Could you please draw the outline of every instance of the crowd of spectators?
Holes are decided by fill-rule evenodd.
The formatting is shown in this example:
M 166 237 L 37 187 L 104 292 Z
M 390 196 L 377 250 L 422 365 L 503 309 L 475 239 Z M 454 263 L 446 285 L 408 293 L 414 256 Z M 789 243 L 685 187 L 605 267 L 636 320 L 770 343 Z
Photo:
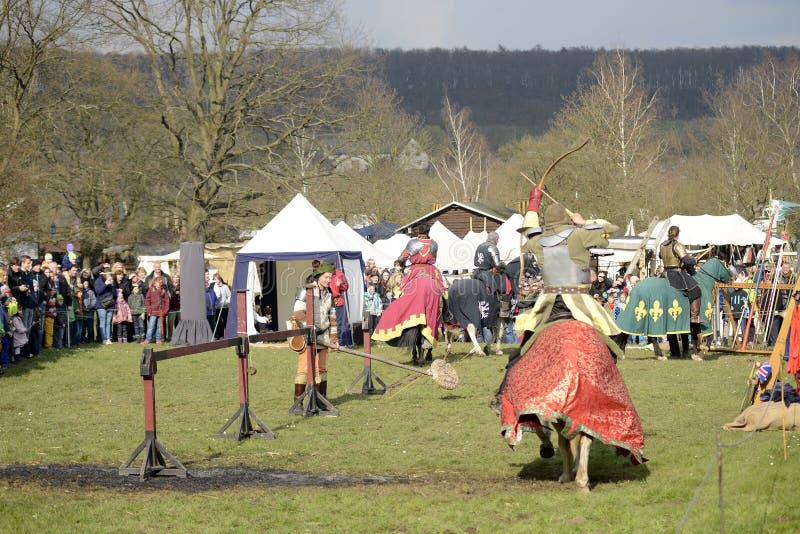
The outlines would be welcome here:
M 10 259 L 7 267 L 0 266 L 0 302 L 2 309 L 0 320 L 0 336 L 2 343 L 0 354 L 0 372 L 27 359 L 36 357 L 44 349 L 74 349 L 86 344 L 138 343 L 145 344 L 169 341 L 180 318 L 180 278 L 177 274 L 173 277 L 162 271 L 160 263 L 154 263 L 150 274 L 142 268 L 128 271 L 121 262 L 105 262 L 91 268 L 85 266 L 71 244 L 67 249 L 60 264 L 49 253 L 40 259 L 24 255 Z M 217 339 L 223 336 L 231 291 L 218 273 L 207 287 L 212 296 L 209 322 Z

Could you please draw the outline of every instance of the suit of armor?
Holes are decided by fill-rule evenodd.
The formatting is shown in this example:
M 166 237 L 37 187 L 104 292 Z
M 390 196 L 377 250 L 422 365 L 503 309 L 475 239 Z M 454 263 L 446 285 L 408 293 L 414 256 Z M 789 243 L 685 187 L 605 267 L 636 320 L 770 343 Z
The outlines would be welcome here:
M 473 278 L 480 280 L 487 286 L 492 294 L 503 295 L 507 293 L 505 277 L 502 273 L 504 266 L 500 258 L 500 252 L 495 243 L 490 240 L 483 243 L 477 247 L 474 257 L 474 265 L 476 269 L 473 273 Z
M 692 276 L 697 261 L 692 256 L 688 254 L 683 244 L 674 239 L 669 239 L 660 245 L 659 253 L 664 265 L 664 276 L 672 287 L 686 295 L 690 302 L 690 321 L 694 323 L 700 323 L 699 315 L 701 290 L 697 283 Z
M 531 309 L 517 317 L 514 329 L 519 333 L 534 332 L 550 321 L 571 318 L 591 325 L 601 334 L 612 336 L 620 332 L 611 316 L 602 305 L 589 295 L 590 277 L 590 248 L 609 246 L 605 234 L 612 233 L 617 227 L 608 223 L 576 226 L 566 219 L 559 224 L 546 225 L 543 234 L 532 238 L 523 246 L 522 251 L 535 253 L 542 274 L 544 288 Z

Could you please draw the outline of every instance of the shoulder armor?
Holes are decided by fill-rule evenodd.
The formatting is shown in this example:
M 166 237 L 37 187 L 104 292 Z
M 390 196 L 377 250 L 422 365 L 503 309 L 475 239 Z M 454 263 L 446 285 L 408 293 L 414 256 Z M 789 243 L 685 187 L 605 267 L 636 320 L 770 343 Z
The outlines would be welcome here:
M 543 247 L 553 247 L 558 245 L 565 241 L 574 231 L 576 229 L 573 227 L 561 231 L 555 234 L 548 236 L 543 236 L 539 238 L 539 244 Z
M 415 254 L 421 250 L 423 245 L 421 241 L 416 238 L 412 238 L 407 244 L 403 252 L 407 252 L 410 256 L 411 255 Z
M 432 239 L 430 241 L 430 250 L 434 257 L 437 257 L 438 251 L 438 243 Z

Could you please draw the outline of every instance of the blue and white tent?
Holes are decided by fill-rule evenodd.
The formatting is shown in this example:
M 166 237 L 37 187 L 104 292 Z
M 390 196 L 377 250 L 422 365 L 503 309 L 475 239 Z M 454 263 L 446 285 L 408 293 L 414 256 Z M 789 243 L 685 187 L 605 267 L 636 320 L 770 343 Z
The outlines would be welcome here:
M 344 272 L 349 282 L 347 296 L 350 324 L 361 323 L 364 286 L 362 253 L 348 240 L 301 194 L 297 195 L 249 241 L 240 249 L 236 256 L 233 281 L 231 285 L 232 299 L 227 322 L 226 337 L 235 337 L 237 330 L 237 311 L 235 305 L 236 290 L 248 289 L 248 313 L 252 314 L 252 305 L 255 295 L 262 295 L 262 301 L 272 308 L 271 330 L 286 329 L 285 322 L 292 312 L 297 291 L 312 272 L 311 261 L 315 259 L 328 261 Z M 255 333 L 254 318 L 250 315 L 247 321 L 249 333 Z

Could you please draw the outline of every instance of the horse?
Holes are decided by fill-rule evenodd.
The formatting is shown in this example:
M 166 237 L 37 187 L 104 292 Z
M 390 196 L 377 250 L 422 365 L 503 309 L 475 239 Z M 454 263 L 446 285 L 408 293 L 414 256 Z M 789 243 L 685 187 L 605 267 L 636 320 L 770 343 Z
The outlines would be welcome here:
M 427 361 L 432 361 L 432 349 L 436 342 L 441 319 L 441 307 L 442 293 L 439 280 L 426 274 L 421 274 L 410 280 L 403 289 L 402 295 L 393 301 L 384 311 L 372 336 L 372 340 L 383 341 L 392 346 L 407 348 L 411 350 L 412 362 L 417 365 L 423 365 Z
M 597 440 L 614 446 L 619 454 L 629 456 L 633 465 L 647 461 L 641 453 L 644 443 L 641 423 L 616 365 L 616 360 L 605 340 L 588 324 L 571 319 L 546 324 L 519 348 L 523 356 L 511 365 L 502 387 L 499 403 L 503 434 L 513 448 L 521 439 L 523 430 L 532 429 L 541 440 L 539 453 L 542 458 L 551 458 L 554 454 L 550 428 L 556 432 L 563 470 L 558 480 L 562 483 L 575 482 L 580 491 L 589 491 L 588 459 L 592 443 Z M 539 271 L 533 258 L 527 259 L 525 277 L 532 281 Z
M 640 420 L 621 375 L 603 338 L 588 324 L 571 319 L 549 323 L 531 337 L 521 348 L 522 357 L 509 370 L 501 398 L 501 432 L 511 447 L 517 447 L 525 430 L 535 431 L 542 440 L 540 455 L 546 458 L 554 453 L 546 427 L 551 427 L 557 434 L 563 470 L 558 480 L 562 483 L 575 482 L 580 491 L 589 491 L 588 455 L 595 440 L 615 447 L 620 454 L 629 456 L 633 464 L 643 463 L 644 436 Z
M 620 314 L 616 321 L 621 333 L 617 339 L 623 349 L 630 335 L 646 336 L 650 338 L 666 335 L 669 341 L 671 357 L 680 357 L 689 353 L 688 334 L 691 334 L 694 345 L 691 356 L 695 360 L 702 360 L 698 353 L 702 336 L 711 332 L 714 300 L 714 282 L 727 282 L 732 274 L 717 257 L 706 262 L 694 276 L 701 289 L 700 325 L 690 323 L 688 298 L 680 292 L 670 286 L 666 279 L 657 277 L 648 278 L 638 282 L 629 295 L 625 308 Z M 653 340 L 655 354 L 660 359 L 666 359 L 658 343 Z M 678 335 L 681 336 L 681 347 L 678 342 Z
M 447 354 L 451 352 L 452 342 L 460 338 L 462 332 L 466 332 L 468 339 L 473 345 L 468 354 L 487 355 L 490 351 L 491 341 L 487 341 L 485 347 L 481 348 L 477 340 L 477 332 L 490 329 L 495 346 L 495 354 L 503 355 L 501 345 L 507 322 L 511 315 L 511 310 L 516 307 L 519 291 L 520 258 L 516 258 L 508 262 L 502 273 L 502 284 L 505 284 L 506 290 L 502 295 L 492 291 L 483 280 L 476 278 L 464 278 L 455 280 L 448 289 L 443 310 L 443 318 L 447 343 Z M 532 280 L 540 273 L 531 255 L 525 255 L 525 276 Z
M 451 353 L 452 341 L 459 338 L 462 329 L 466 331 L 473 347 L 467 355 L 476 354 L 484 357 L 489 351 L 488 341 L 485 350 L 481 348 L 477 341 L 477 332 L 479 328 L 482 333 L 485 328 L 491 329 L 493 338 L 496 343 L 496 353 L 501 355 L 502 328 L 505 322 L 500 320 L 500 301 L 481 280 L 473 278 L 463 278 L 453 281 L 447 291 L 447 296 L 443 310 L 443 319 L 447 344 L 447 354 Z

